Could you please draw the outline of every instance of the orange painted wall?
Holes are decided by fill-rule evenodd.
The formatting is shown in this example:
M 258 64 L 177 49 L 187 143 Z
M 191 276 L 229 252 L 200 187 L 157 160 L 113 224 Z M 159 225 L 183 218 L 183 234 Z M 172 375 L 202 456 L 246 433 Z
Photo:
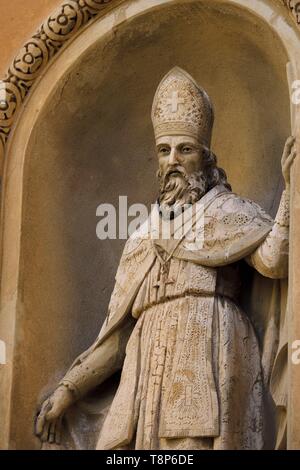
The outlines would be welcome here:
M 21 48 L 24 42 L 37 30 L 40 25 L 59 5 L 63 3 L 63 0 L 0 0 L 0 78 L 3 78 L 6 71 L 10 63 Z

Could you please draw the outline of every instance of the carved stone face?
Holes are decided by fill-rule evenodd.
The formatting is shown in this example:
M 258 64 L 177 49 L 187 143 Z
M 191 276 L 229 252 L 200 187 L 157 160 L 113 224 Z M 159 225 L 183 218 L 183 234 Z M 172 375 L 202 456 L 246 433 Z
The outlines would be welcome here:
M 203 167 L 204 160 L 203 155 L 203 146 L 199 144 L 198 139 L 185 135 L 178 136 L 165 136 L 158 138 L 156 142 L 159 168 L 158 175 L 160 186 L 159 198 L 161 210 L 167 215 L 169 211 L 176 213 L 176 210 L 182 207 L 186 204 L 192 204 L 198 200 L 205 194 L 207 187 L 207 180 L 204 174 Z
M 176 168 L 180 169 L 180 167 L 185 170 L 185 173 L 189 176 L 202 170 L 203 164 L 203 146 L 196 140 L 198 139 L 188 136 L 180 135 L 178 136 L 164 136 L 157 139 L 156 143 L 159 168 L 161 175 L 165 175 L 170 172 L 176 172 Z

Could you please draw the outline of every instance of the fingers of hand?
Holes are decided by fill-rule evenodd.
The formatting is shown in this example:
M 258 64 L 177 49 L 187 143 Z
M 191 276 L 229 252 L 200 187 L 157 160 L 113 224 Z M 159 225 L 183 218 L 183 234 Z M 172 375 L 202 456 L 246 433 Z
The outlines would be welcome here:
M 46 421 L 45 420 L 43 431 L 40 437 L 41 441 L 43 442 L 47 442 L 49 438 L 49 432 L 51 424 L 50 422 Z
M 49 400 L 46 400 L 43 404 L 41 409 L 38 415 L 37 416 L 35 424 L 35 431 L 38 437 L 42 435 L 45 424 L 46 419 L 45 418 L 46 415 L 48 410 L 50 409 L 51 405 Z
M 56 444 L 60 445 L 61 441 L 62 427 L 62 417 L 59 417 L 56 423 L 55 441 Z
M 54 443 L 55 441 L 56 425 L 56 420 L 55 420 L 50 423 L 49 431 L 48 442 L 50 443 Z
M 288 172 L 290 169 L 291 165 L 292 165 L 297 154 L 296 148 L 294 148 L 288 156 L 285 162 L 284 161 L 283 168 L 284 172 Z
M 45 439 L 51 444 L 57 443 L 56 444 L 60 445 L 61 441 L 62 427 L 62 417 L 58 417 L 60 418 L 54 420 L 54 421 L 48 423 L 47 433 L 49 434 L 45 435 Z
M 287 140 L 285 144 L 285 149 L 289 149 L 294 145 L 295 141 L 296 140 L 294 136 L 290 136 Z
M 39 414 L 36 419 L 35 426 L 35 433 L 38 437 L 39 436 L 42 434 L 45 422 L 45 419 L 44 415 Z
M 53 420 L 59 418 L 60 414 L 61 414 L 62 410 L 61 406 L 58 405 L 54 403 L 50 410 L 47 412 L 46 417 L 47 420 Z
M 35 432 L 42 442 L 46 442 L 60 444 L 61 440 L 62 428 L 62 421 L 63 417 L 61 407 L 57 406 L 51 399 L 47 399 L 43 404 L 40 411 L 36 417 L 35 426 Z
M 287 159 L 291 152 L 293 145 L 294 147 L 295 141 L 295 137 L 291 136 L 287 139 L 287 140 L 285 144 L 284 150 L 282 158 L 283 163 L 286 159 Z

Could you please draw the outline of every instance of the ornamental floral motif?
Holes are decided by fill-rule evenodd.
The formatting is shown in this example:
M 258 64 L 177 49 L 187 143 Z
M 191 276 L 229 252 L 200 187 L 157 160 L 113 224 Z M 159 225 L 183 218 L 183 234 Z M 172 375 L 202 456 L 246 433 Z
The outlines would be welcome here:
M 43 54 L 40 48 L 33 42 L 28 42 L 22 49 L 20 53 L 16 59 L 15 58 L 14 65 L 15 69 L 25 74 L 33 74 L 42 66 L 43 62 Z
M 57 11 L 55 15 L 50 16 L 48 20 L 48 26 L 51 31 L 56 34 L 63 35 L 68 35 L 74 28 L 76 24 L 77 18 L 77 13 L 74 7 L 68 4 L 61 6 L 60 11 Z
M 297 23 L 300 24 L 300 2 L 297 2 L 294 7 L 294 13 L 296 17 Z
M 296 0 L 283 0 L 283 2 L 290 10 L 294 16 L 298 24 L 300 25 L 300 1 Z
M 105 6 L 108 2 L 109 4 L 111 0 L 80 0 L 80 3 L 84 4 L 85 2 L 87 6 L 91 8 L 98 9 L 105 7 Z
M 7 93 L 5 88 L 1 88 L 3 89 L 0 89 L 0 119 L 3 120 L 7 119 L 7 114 L 12 114 L 14 111 L 15 105 L 16 104 L 9 101 Z
M 4 82 L 0 82 L 0 120 L 5 123 L 5 122 L 8 123 L 11 119 L 15 112 L 18 104 L 17 100 L 15 98 L 15 94 L 13 90 L 9 89 L 7 89 Z

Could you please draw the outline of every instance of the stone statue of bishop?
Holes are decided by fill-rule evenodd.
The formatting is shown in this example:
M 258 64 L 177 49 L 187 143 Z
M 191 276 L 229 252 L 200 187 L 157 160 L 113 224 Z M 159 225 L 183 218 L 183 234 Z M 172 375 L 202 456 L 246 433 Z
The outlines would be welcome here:
M 210 147 L 214 116 L 212 104 L 206 92 L 182 69 L 175 67 L 160 82 L 154 98 L 152 115 L 158 158 L 159 198 L 153 210 L 157 217 L 171 220 L 171 237 L 152 237 L 149 231 L 141 231 L 128 239 L 121 258 L 106 320 L 95 343 L 75 361 L 54 392 L 43 404 L 36 421 L 36 432 L 44 441 L 58 442 L 63 417 L 67 409 L 122 368 L 120 383 L 99 435 L 97 449 L 161 449 L 165 450 L 236 449 L 262 449 L 264 445 L 264 394 L 272 364 L 263 362 L 261 349 L 250 316 L 240 307 L 239 298 L 241 284 L 240 267 L 244 261 L 263 276 L 274 279 L 287 278 L 288 256 L 290 167 L 295 157 L 294 138 L 288 138 L 282 158 L 283 176 L 286 184 L 275 221 L 255 203 L 233 193 L 225 172 L 219 167 Z M 183 228 L 179 237 L 174 235 L 182 225 L 178 220 L 187 205 L 194 208 L 193 216 L 203 212 L 202 243 L 197 245 L 197 231 L 193 226 L 188 234 Z M 274 350 L 268 356 L 274 359 Z

